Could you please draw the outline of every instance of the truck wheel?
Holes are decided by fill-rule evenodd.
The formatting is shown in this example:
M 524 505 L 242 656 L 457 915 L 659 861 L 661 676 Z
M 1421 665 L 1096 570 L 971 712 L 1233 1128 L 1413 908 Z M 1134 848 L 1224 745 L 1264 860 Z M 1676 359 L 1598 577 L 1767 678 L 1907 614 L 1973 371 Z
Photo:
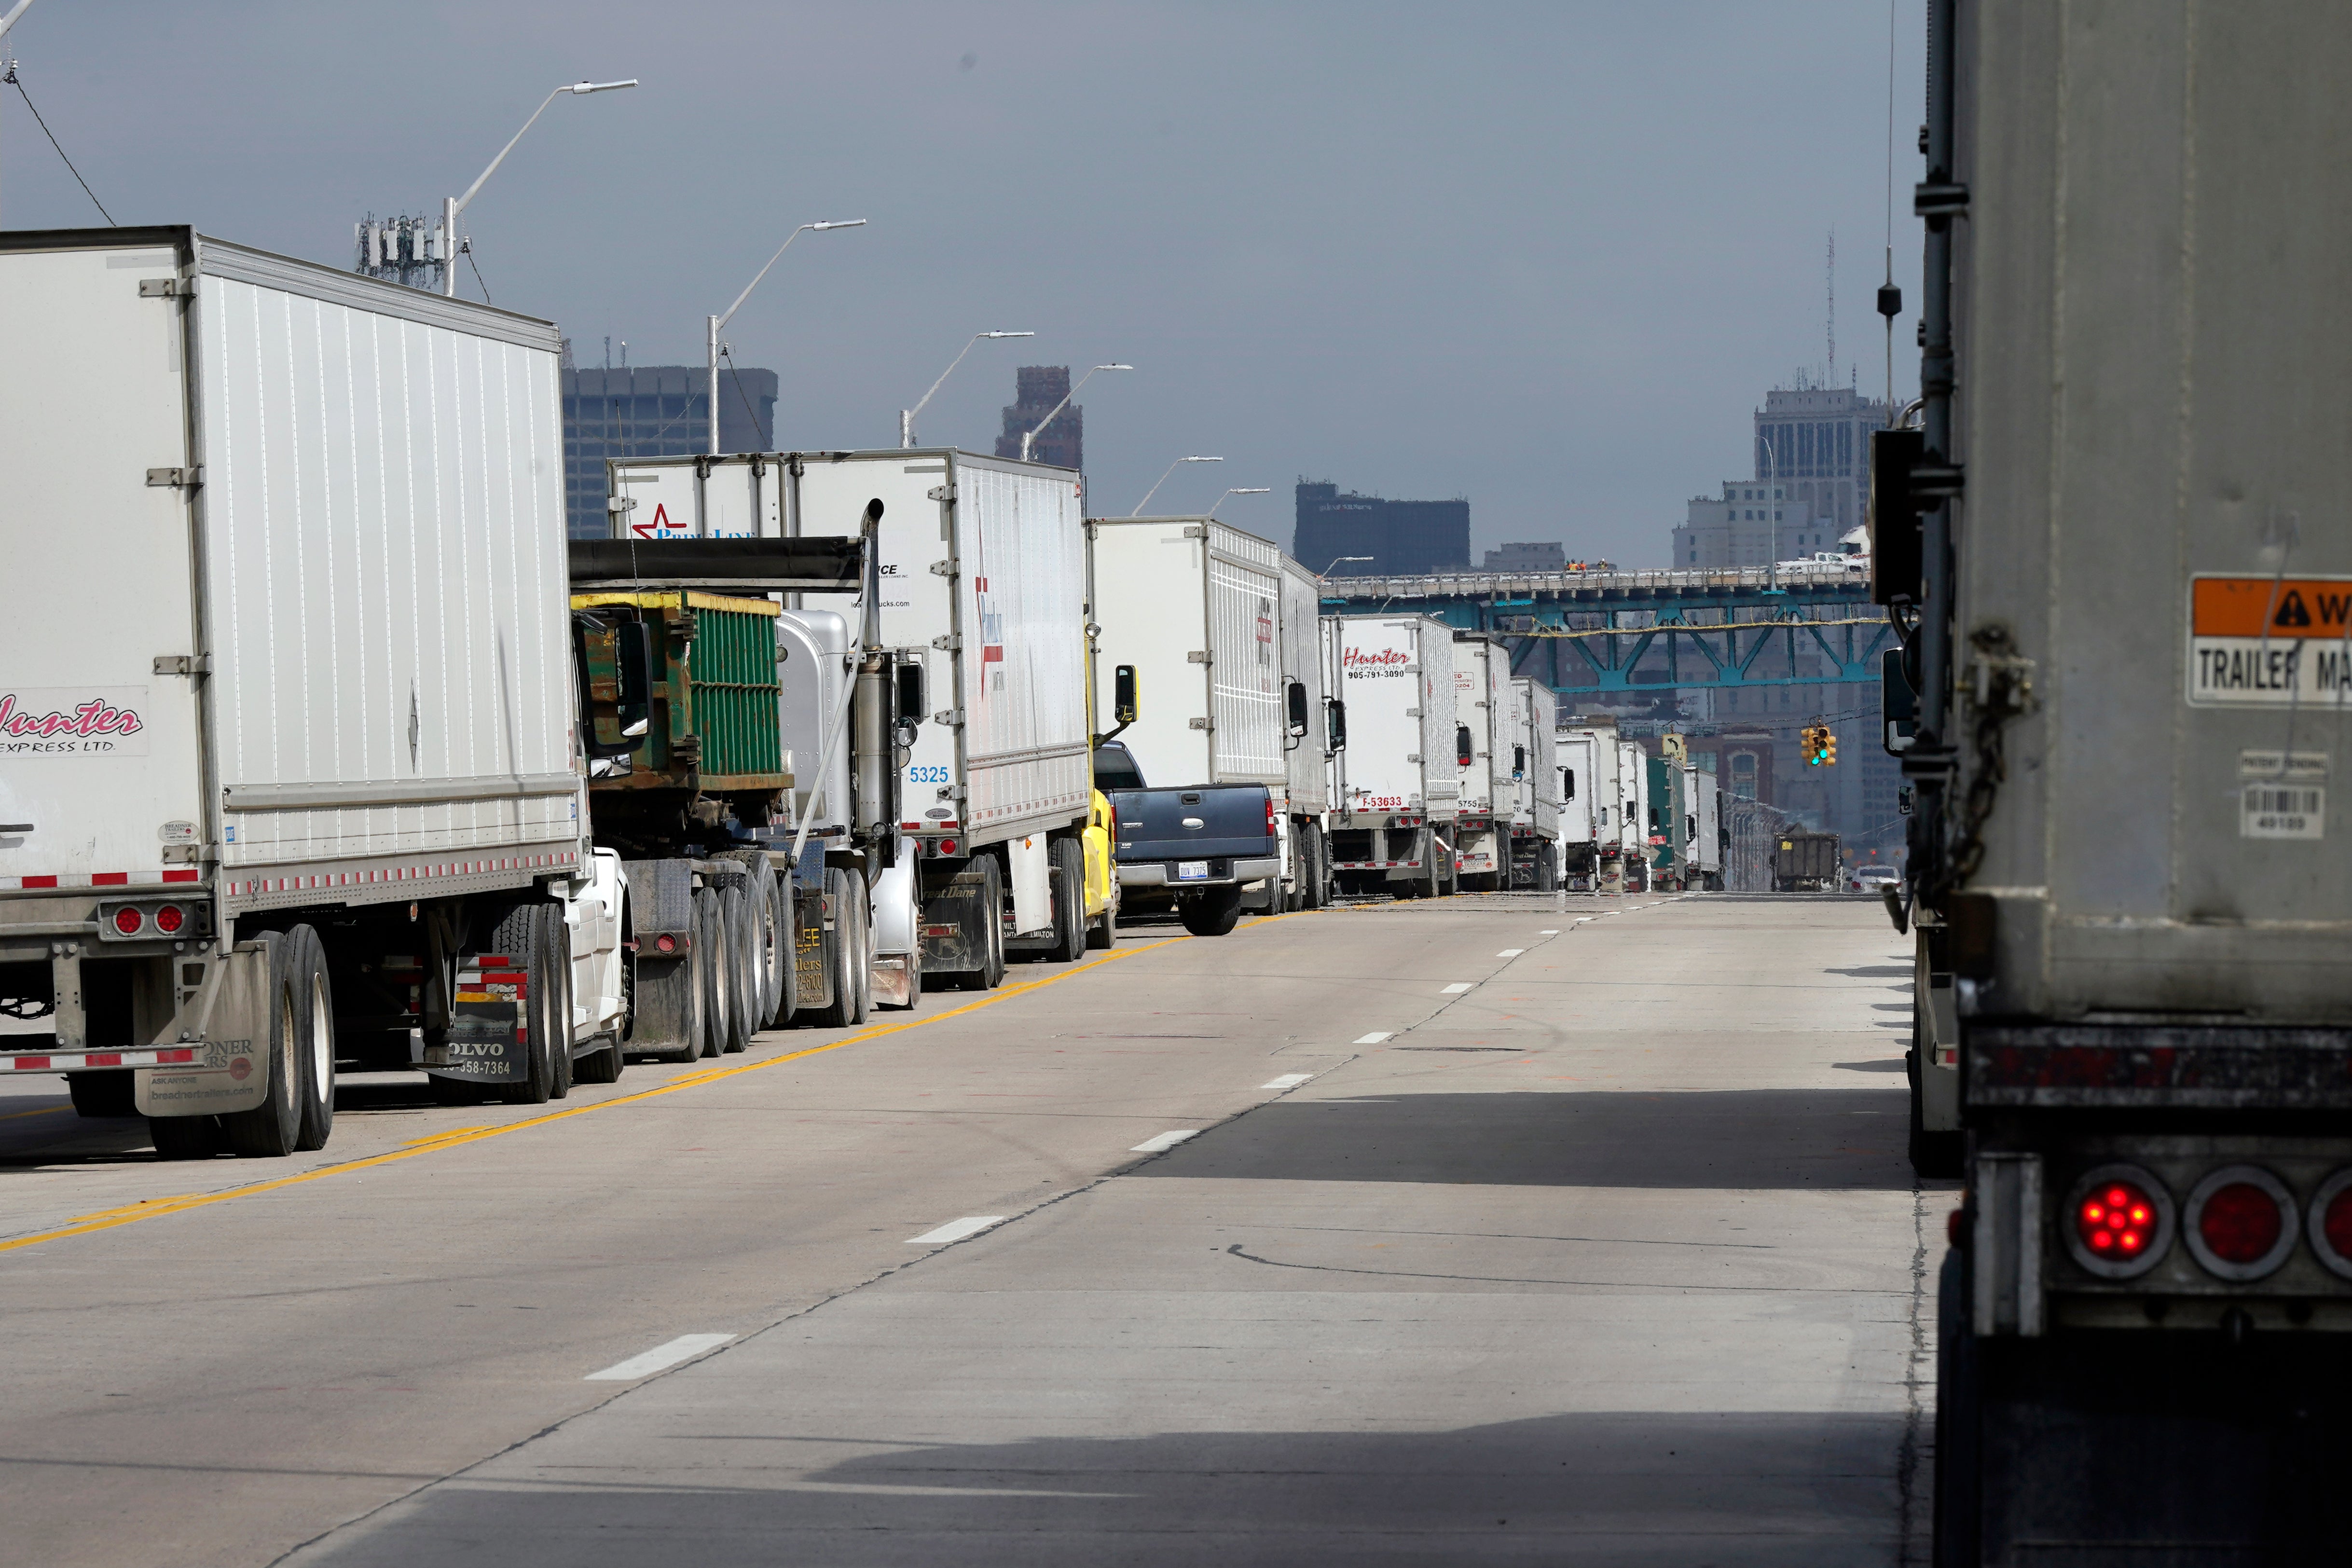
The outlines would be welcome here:
M 721 1054 L 730 1026 L 726 932 L 716 889 L 698 889 L 691 897 L 694 921 L 694 964 L 700 998 L 701 1030 L 696 1051 L 700 1058 L 713 1058 Z
M 305 1152 L 321 1151 L 329 1142 L 334 1117 L 337 1074 L 337 1043 L 329 970 L 322 945 L 311 927 L 298 928 L 299 934 L 307 938 L 315 962 L 306 998 L 310 1013 L 307 1040 L 309 1050 L 309 1071 L 297 1149 Z
M 863 1020 L 866 1013 L 866 999 L 870 992 L 870 974 L 866 968 L 858 938 L 862 926 L 862 880 L 850 872 L 836 868 L 825 871 L 825 884 L 835 910 L 834 928 L 827 955 L 834 1000 L 810 1013 L 810 1021 L 817 1027 L 849 1027 Z
M 850 1004 L 849 1026 L 861 1026 L 869 1019 L 873 1009 L 870 891 L 861 876 L 852 871 L 845 877 L 853 915 L 848 930 L 849 940 L 843 944 L 849 959 L 845 979 Z
M 1300 907 L 1307 910 L 1317 910 L 1326 907 L 1328 900 L 1328 846 L 1319 825 L 1310 823 L 1304 831 L 1303 858 L 1307 879 Z
M 578 1058 L 575 1064 L 575 1082 L 585 1085 L 604 1085 L 616 1082 L 620 1078 L 625 1063 L 621 1042 L 616 1035 L 607 1035 L 600 1047 Z
M 719 891 L 719 904 L 724 947 L 723 983 L 729 987 L 728 1006 L 729 1027 L 719 1047 L 730 1055 L 744 1051 L 756 1026 L 755 1017 L 763 988 L 757 966 L 757 952 L 747 893 L 743 888 L 731 886 Z
M 793 1026 L 797 1006 L 797 986 L 794 967 L 795 952 L 792 884 L 789 878 L 770 867 L 765 886 L 766 911 L 762 919 L 761 937 L 771 973 L 772 989 L 765 1016 L 765 1027 L 780 1029 Z
M 1076 962 L 1086 949 L 1087 921 L 1084 914 L 1085 869 L 1083 847 L 1075 839 L 1062 838 L 1049 841 L 1049 884 L 1052 894 L 1055 938 L 1046 958 L 1055 963 Z
M 987 964 L 980 989 L 992 991 L 1003 984 L 1006 973 L 1006 958 L 1003 931 L 1006 898 L 1002 864 L 992 856 L 983 858 L 983 908 L 985 911 Z
M 304 961 L 316 953 L 316 938 L 305 925 L 289 932 L 268 934 L 269 1003 L 266 1052 L 255 1066 L 268 1075 L 263 1102 L 251 1110 L 226 1114 L 218 1118 L 226 1143 L 234 1153 L 255 1157 L 279 1157 L 296 1151 L 302 1129 L 303 1110 L 311 1092 L 304 1080 L 310 1071 L 311 1052 L 308 1037 L 312 1015 L 308 1002 L 312 978 Z
M 753 1006 L 754 1032 L 780 1026 L 775 1018 L 788 989 L 790 947 L 785 916 L 779 912 L 779 877 L 762 857 L 746 860 L 751 873 L 746 891 L 746 908 L 751 928 L 751 942 L 758 993 Z
M 570 930 L 561 907 L 551 902 L 542 905 L 542 922 L 547 941 L 546 961 L 551 985 L 543 1021 L 548 1030 L 552 1084 L 551 1099 L 560 1100 L 567 1098 L 575 1080 L 572 1027 L 573 975 L 571 964 Z
M 1107 951 L 1114 948 L 1117 939 L 1117 902 L 1114 899 L 1088 926 L 1086 940 L 1087 949 L 1094 951 Z
M 221 1150 L 222 1139 L 218 1118 L 212 1116 L 149 1118 L 149 1132 L 160 1160 L 176 1161 L 211 1158 Z
M 531 901 L 514 906 L 496 923 L 484 952 L 505 956 L 523 968 L 522 1002 L 519 1019 L 524 1033 L 522 1055 L 525 1069 L 524 1079 L 499 1086 L 498 1099 L 509 1104 L 542 1104 L 554 1097 L 557 1045 L 548 1017 L 555 981 L 549 972 L 551 945 L 545 929 L 547 906 Z
M 86 1119 L 137 1117 L 133 1073 L 127 1071 L 72 1072 L 67 1076 L 70 1101 L 78 1115 Z
M 1179 913 L 1185 929 L 1194 936 L 1223 936 L 1234 930 L 1239 918 L 1241 900 L 1239 889 L 1231 887 L 1208 889 L 1179 903 Z

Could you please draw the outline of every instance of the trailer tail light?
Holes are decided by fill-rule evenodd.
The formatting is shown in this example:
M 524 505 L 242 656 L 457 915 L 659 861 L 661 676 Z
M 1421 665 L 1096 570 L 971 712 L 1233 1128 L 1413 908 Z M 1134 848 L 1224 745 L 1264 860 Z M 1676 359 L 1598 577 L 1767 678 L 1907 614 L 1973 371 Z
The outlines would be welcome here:
M 2191 1192 L 2187 1205 L 2187 1240 L 2190 1252 L 2208 1271 L 2229 1280 L 2251 1280 L 2268 1275 L 2284 1263 L 2294 1243 L 2293 1199 L 2280 1179 L 2257 1166 L 2237 1165 L 2209 1173 Z
M 938 849 L 940 855 L 954 855 L 957 850 L 957 841 L 950 839 L 943 839 L 939 842 Z
M 145 922 L 144 913 L 136 906 L 126 906 L 117 910 L 112 918 L 113 928 L 123 936 L 135 936 L 140 932 Z
M 2314 1252 L 2324 1265 L 2339 1277 L 2352 1280 L 2352 1168 L 2336 1173 L 2315 1191 L 2310 1205 L 2307 1223 L 2307 1237 Z
M 159 931 L 166 936 L 177 935 L 184 927 L 185 918 L 183 910 L 177 905 L 165 904 L 156 909 L 153 915 L 154 923 Z
M 677 938 L 668 934 L 662 934 L 656 937 L 653 944 L 656 952 L 664 954 L 675 953 L 677 948 Z
M 2087 1271 L 2106 1279 L 2129 1279 L 2149 1269 L 2169 1247 L 2173 1222 L 2172 1202 L 2165 1188 L 2148 1173 L 2134 1166 L 2112 1165 L 2092 1171 L 2076 1183 L 2067 1200 L 2063 1228 L 2070 1253 Z

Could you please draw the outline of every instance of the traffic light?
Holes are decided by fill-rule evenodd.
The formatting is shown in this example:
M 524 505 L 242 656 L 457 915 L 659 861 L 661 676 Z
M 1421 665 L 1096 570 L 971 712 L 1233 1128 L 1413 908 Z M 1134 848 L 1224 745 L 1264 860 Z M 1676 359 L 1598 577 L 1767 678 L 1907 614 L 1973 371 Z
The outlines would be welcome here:
M 1834 765 L 1836 762 L 1836 738 L 1832 731 L 1825 726 L 1821 729 L 1822 742 L 1819 761 L 1822 765 Z
M 1814 724 L 1806 726 L 1801 731 L 1806 764 L 1810 766 L 1819 766 L 1834 761 L 1834 736 L 1826 725 Z

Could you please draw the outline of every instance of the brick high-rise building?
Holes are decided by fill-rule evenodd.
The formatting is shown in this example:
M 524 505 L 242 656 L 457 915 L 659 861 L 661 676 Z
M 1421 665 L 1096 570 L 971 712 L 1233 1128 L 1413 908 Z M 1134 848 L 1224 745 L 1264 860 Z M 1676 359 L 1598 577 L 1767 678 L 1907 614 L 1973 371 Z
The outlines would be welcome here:
M 1037 426 L 1071 391 L 1071 372 L 1068 366 L 1024 366 L 1016 371 L 1016 404 L 1004 406 L 1003 429 L 994 452 L 1000 458 L 1019 458 L 1023 436 Z M 1083 406 L 1074 403 L 1066 407 L 1032 442 L 1031 460 L 1073 469 L 1083 469 Z

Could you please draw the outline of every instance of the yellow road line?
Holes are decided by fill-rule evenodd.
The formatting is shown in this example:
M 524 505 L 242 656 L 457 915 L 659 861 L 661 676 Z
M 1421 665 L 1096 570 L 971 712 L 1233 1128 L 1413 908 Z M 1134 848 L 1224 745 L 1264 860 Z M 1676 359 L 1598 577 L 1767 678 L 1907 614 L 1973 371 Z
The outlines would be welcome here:
M 48 1106 L 14 1112 L 0 1114 L 0 1120 L 10 1120 L 39 1115 L 56 1114 L 71 1109 L 70 1104 Z
M 1130 946 L 1039 980 L 1010 985 L 957 1007 L 872 1028 L 823 1045 L 670 1079 L 658 1087 L 495 1126 L 462 1129 L 415 1141 L 397 1150 L 293 1174 L 210 1192 L 148 1199 L 130 1205 L 79 1216 L 63 1226 L 0 1241 L 1 1253 L 278 1190 L 332 1176 L 362 1171 L 713 1083 L 966 1015 L 1151 948 Z

